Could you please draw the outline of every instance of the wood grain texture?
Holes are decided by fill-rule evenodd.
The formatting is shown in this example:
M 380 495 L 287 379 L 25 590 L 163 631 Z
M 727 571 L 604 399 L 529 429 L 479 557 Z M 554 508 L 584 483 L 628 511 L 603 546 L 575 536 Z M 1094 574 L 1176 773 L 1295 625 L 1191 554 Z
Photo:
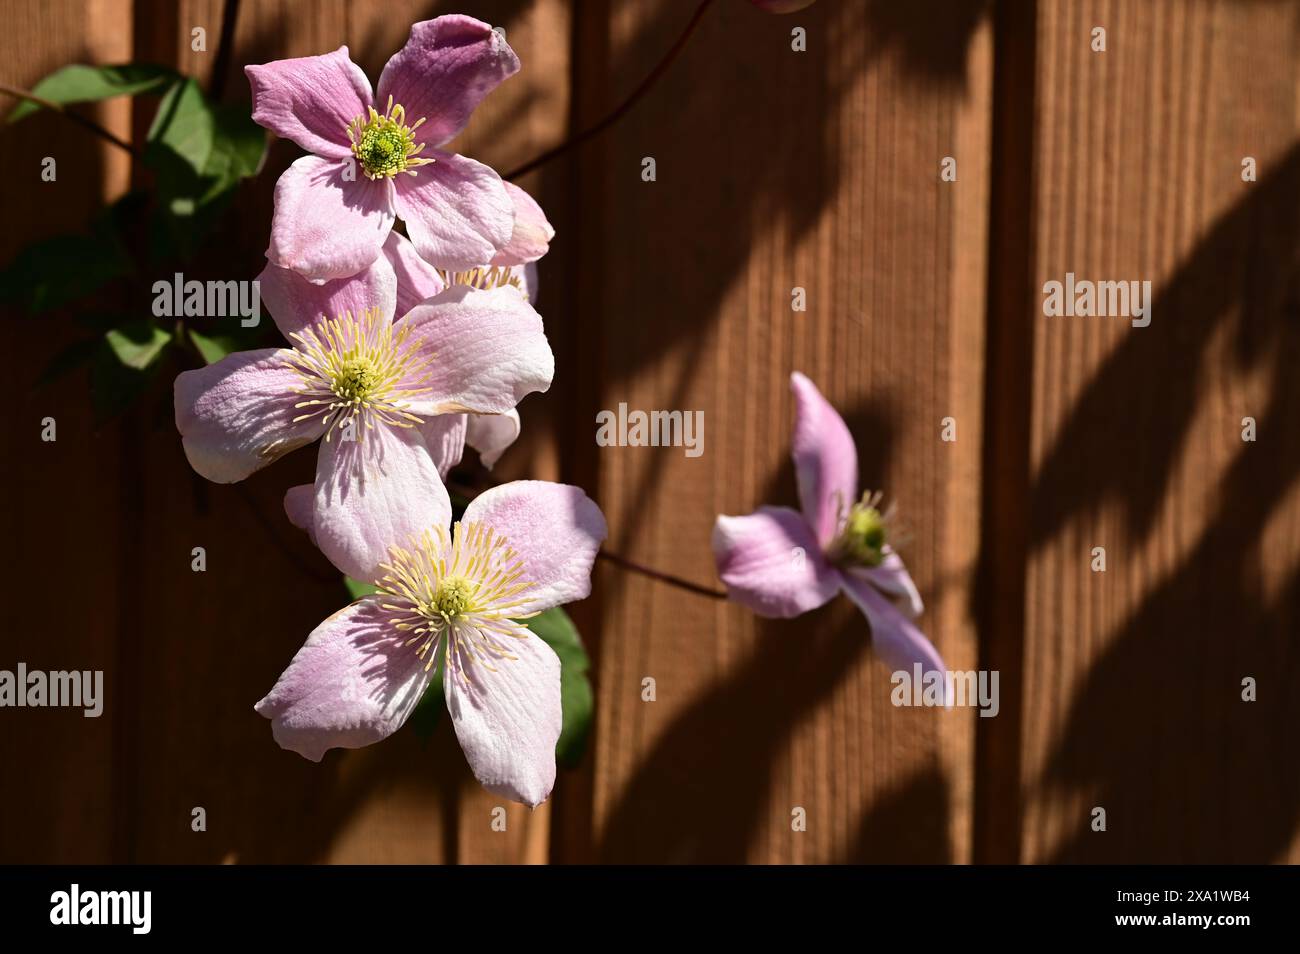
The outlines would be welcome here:
M 1036 290 L 1048 279 L 1150 279 L 1155 287 L 1151 325 L 1136 329 L 1120 318 L 1046 318 L 1034 293 L 1033 407 L 1024 672 L 1023 861 L 1264 862 L 1300 859 L 1296 830 L 1300 793 L 1296 739 L 1297 616 L 1300 609 L 1300 451 L 1294 437 L 1300 394 L 1296 378 L 1300 172 L 1297 120 L 1300 8 L 1291 3 L 1249 2 L 1071 2 L 1039 4 L 1033 251 Z M 1259 702 L 1242 702 L 1242 678 L 1259 680 Z M 1258 159 L 1258 182 L 1242 182 L 1242 158 Z M 1094 546 L 1106 547 L 1106 572 L 1089 571 Z M 1242 442 L 1242 418 L 1258 420 L 1259 440 Z M 1107 831 L 1089 829 L 1094 806 L 1107 809 Z M 1108 30 L 1104 54 L 1089 49 L 1095 26 Z
M 795 16 L 771 17 L 738 0 L 715 0 L 682 58 L 618 126 L 524 180 L 558 228 L 537 298 L 558 362 L 554 389 L 523 402 L 524 436 L 492 475 L 578 482 L 605 508 L 613 551 L 705 585 L 717 585 L 709 538 L 715 515 L 794 503 L 789 372 L 807 372 L 845 416 L 858 443 L 863 483 L 898 503 L 906 559 L 928 604 L 922 623 L 953 669 L 1000 668 L 1002 714 L 978 727 L 974 712 L 897 709 L 864 620 L 845 599 L 794 620 L 776 621 L 600 564 L 593 597 L 571 608 L 592 652 L 598 713 L 586 758 L 537 813 L 504 802 L 476 785 L 445 718 L 427 744 L 410 733 L 314 765 L 279 749 L 253 708 L 315 624 L 347 602 L 335 572 L 281 514 L 283 489 L 312 479 L 315 453 L 300 451 L 237 487 L 208 485 L 189 470 L 171 421 L 170 377 L 124 419 L 95 431 L 82 381 L 36 388 L 39 370 L 78 333 L 64 312 L 34 320 L 8 311 L 22 396 L 4 419 L 6 571 L 14 586 L 0 666 L 105 669 L 108 707 L 97 721 L 70 710 L 0 712 L 0 764 L 34 781 L 7 787 L 0 817 L 0 862 L 421 862 L 1300 861 L 1297 653 L 1300 601 L 1300 377 L 1300 7 L 1287 0 L 1042 0 L 819 3 Z M 463 11 L 504 27 L 524 70 L 487 99 L 454 148 L 506 170 L 598 120 L 640 82 L 688 21 L 695 3 L 642 0 L 242 0 L 234 56 L 214 77 L 221 0 L 0 0 L 0 80 L 25 87 L 65 62 L 168 62 L 246 102 L 245 64 L 348 47 L 373 80 L 417 19 Z M 1 130 L 5 262 L 27 239 L 82 229 L 96 209 L 144 176 L 84 131 L 45 114 Z M 275 179 L 300 150 L 276 141 L 263 174 L 241 190 L 229 221 L 186 277 L 251 278 L 261 268 Z M 1153 322 L 1043 316 L 1041 285 L 1070 271 L 1083 279 L 1153 281 Z M 704 412 L 704 452 L 595 445 L 595 414 L 619 406 Z M 146 130 L 153 104 L 114 101 L 92 112 L 122 136 Z M 59 159 L 57 183 L 39 182 L 43 156 Z M 58 442 L 38 442 L 44 415 L 58 419 Z M 206 547 L 208 571 L 191 572 L 191 547 Z M 1093 806 L 1107 809 L 1107 832 L 1089 830 Z M 958 161 L 957 182 L 939 181 L 945 155 Z M 1258 702 L 1242 702 L 1242 678 L 1258 680 Z M 1106 547 L 1106 572 L 1090 571 L 1093 546 Z M 194 806 L 207 809 L 207 832 L 190 831 Z M 792 28 L 807 30 L 807 53 L 790 50 Z M 942 418 L 956 419 L 957 442 L 940 441 Z M 807 290 L 808 311 L 790 310 L 793 287 Z M 1105 53 L 1088 48 L 1095 26 L 1107 29 Z M 1241 181 L 1245 156 L 1257 159 L 1257 182 Z M 795 807 L 807 811 L 807 832 L 790 830 Z M 643 158 L 656 159 L 656 182 L 641 181 Z M 1244 417 L 1257 421 L 1257 441 L 1241 441 Z M 207 52 L 191 49 L 196 26 L 207 30 Z M 492 830 L 495 807 L 507 807 L 506 831 Z
M 2 311 L 13 399 L 0 425 L 4 447 L 2 478 L 8 503 L 0 511 L 0 528 L 5 540 L 3 568 L 12 596 L 4 624 L 0 668 L 13 672 L 20 661 L 33 670 L 104 670 L 106 703 L 102 716 L 89 720 L 77 709 L 5 709 L 0 717 L 0 757 L 7 793 L 0 817 L 0 863 L 98 863 L 111 859 L 116 835 L 114 818 L 115 760 L 123 712 L 116 635 L 121 609 L 122 568 L 113 557 L 127 530 L 117 508 L 124 437 L 121 428 L 94 429 L 86 413 L 85 381 L 74 374 L 52 385 L 40 384 L 41 373 L 58 353 L 81 335 L 63 310 L 30 317 L 7 305 Z M 28 241 L 84 231 L 92 214 L 125 186 L 125 163 L 89 132 L 51 115 L 36 115 L 0 132 L 0 176 L 6 227 L 0 238 L 0 261 L 6 262 Z M 129 9 L 128 2 L 68 0 L 38 4 L 6 0 L 0 4 L 0 81 L 24 89 L 66 62 L 121 62 L 131 56 L 130 37 L 111 28 Z M 89 114 L 122 137 L 129 133 L 129 112 L 124 102 L 95 107 Z M 41 441 L 42 419 L 55 418 L 57 441 Z M 42 161 L 56 159 L 56 181 L 42 181 Z M 7 114 L 15 102 L 0 96 L 0 108 Z
M 709 538 L 715 515 L 792 502 L 790 371 L 804 370 L 843 412 L 858 442 L 863 483 L 896 499 L 910 538 L 903 552 L 930 606 L 923 623 L 955 669 L 974 666 L 975 644 L 968 608 L 978 516 L 991 43 L 985 22 L 822 3 L 795 17 L 772 18 L 741 4 L 715 3 L 679 64 L 625 121 L 592 147 L 587 252 L 620 248 L 584 274 L 593 287 L 580 307 L 601 325 L 599 405 L 587 409 L 591 432 L 596 408 L 701 410 L 705 421 L 704 455 L 691 460 L 680 448 L 607 447 L 598 452 L 599 495 L 611 526 L 610 547 L 634 559 L 702 583 L 715 581 Z M 969 856 L 972 714 L 898 709 L 889 704 L 889 673 L 871 654 L 867 624 L 845 600 L 796 620 L 767 622 L 742 609 L 607 568 L 601 571 L 598 691 L 591 846 L 572 855 L 622 862 L 964 860 Z M 686 4 L 593 4 L 592 16 L 609 13 L 611 79 L 604 109 L 640 79 L 690 15 Z M 959 182 L 940 183 L 939 163 L 948 154 L 959 158 Z M 941 418 L 958 418 L 958 443 L 940 442 Z M 792 27 L 807 29 L 808 53 L 791 51 Z M 791 311 L 792 287 L 807 288 L 808 312 Z M 807 810 L 807 832 L 791 832 L 794 808 Z M 641 181 L 642 158 L 657 162 L 657 182 Z M 656 679 L 657 701 L 642 702 L 642 680 Z

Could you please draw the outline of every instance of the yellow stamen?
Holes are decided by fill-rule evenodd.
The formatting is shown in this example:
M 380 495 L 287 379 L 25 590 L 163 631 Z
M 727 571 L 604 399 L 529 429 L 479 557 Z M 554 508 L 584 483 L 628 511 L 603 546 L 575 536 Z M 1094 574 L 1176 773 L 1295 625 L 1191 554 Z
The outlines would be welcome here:
M 369 309 L 356 318 L 350 311 L 290 335 L 298 344 L 286 362 L 303 381 L 298 393 L 304 398 L 295 404 L 295 409 L 310 409 L 294 418 L 294 423 L 323 415 L 326 427 L 325 440 L 329 440 L 335 427 L 350 422 L 355 440 L 377 423 L 397 427 L 409 427 L 422 423 L 422 419 L 407 409 L 411 398 L 427 392 L 430 388 L 412 385 L 437 355 L 421 355 L 417 350 L 404 348 L 410 329 L 400 323 L 395 325 L 377 309 Z
M 437 657 L 440 642 L 447 640 L 447 674 L 460 678 L 466 688 L 472 687 L 466 670 L 476 663 L 495 673 L 494 663 L 518 659 L 504 638 L 527 639 L 531 632 L 515 618 L 529 616 L 527 593 L 536 585 L 525 577 L 525 565 L 503 536 L 488 526 L 457 523 L 450 534 L 443 528 L 426 531 L 405 547 L 390 547 L 389 561 L 380 566 L 385 575 L 378 583 L 380 592 L 390 598 L 381 607 L 397 615 L 394 624 L 399 631 L 411 633 L 403 645 L 416 646 L 416 654 L 430 666 Z
M 437 269 L 438 273 L 448 285 L 463 285 L 482 290 L 506 286 L 515 287 L 527 299 L 527 295 L 521 278 L 511 266 L 482 266 L 462 271 L 451 271 L 444 269 Z
M 872 493 L 864 493 L 859 501 L 851 506 L 847 514 L 841 513 L 842 523 L 838 534 L 829 547 L 829 554 L 834 561 L 855 565 L 873 567 L 879 566 L 883 562 L 888 539 L 888 525 L 892 518 L 892 510 L 882 514 L 878 507 L 883 495 L 879 491 Z

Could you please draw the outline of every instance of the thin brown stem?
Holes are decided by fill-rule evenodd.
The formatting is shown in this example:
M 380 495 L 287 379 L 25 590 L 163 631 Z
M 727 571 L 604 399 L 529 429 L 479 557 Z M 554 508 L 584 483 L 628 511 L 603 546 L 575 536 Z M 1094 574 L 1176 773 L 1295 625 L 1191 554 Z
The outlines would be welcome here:
M 695 31 L 705 12 L 714 0 L 701 0 L 685 29 L 670 49 L 636 89 L 614 110 L 594 125 L 566 140 L 504 175 L 504 179 L 511 180 L 519 178 L 561 155 L 575 148 L 602 132 L 621 118 L 650 90 L 678 57 Z
M 697 594 L 721 600 L 728 598 L 726 593 L 646 566 L 614 552 L 602 549 L 597 553 L 598 557 L 623 568 Z
M 28 101 L 54 112 L 86 128 L 107 141 L 129 153 L 134 158 L 139 159 L 139 154 L 133 146 L 94 121 L 67 109 L 64 105 L 36 95 L 28 91 L 0 83 L 0 92 Z
M 649 567 L 606 549 L 602 549 L 596 553 L 598 557 L 625 569 L 697 594 L 717 599 L 727 599 L 727 593 Z M 447 486 L 450 491 L 468 500 L 473 500 L 477 495 L 490 487 L 479 489 L 471 488 L 464 485 L 448 482 Z
M 239 14 L 240 0 L 225 0 L 223 7 L 222 20 L 217 50 L 210 82 L 210 97 L 213 102 L 218 102 L 224 93 L 231 60 L 233 55 L 234 39 Z

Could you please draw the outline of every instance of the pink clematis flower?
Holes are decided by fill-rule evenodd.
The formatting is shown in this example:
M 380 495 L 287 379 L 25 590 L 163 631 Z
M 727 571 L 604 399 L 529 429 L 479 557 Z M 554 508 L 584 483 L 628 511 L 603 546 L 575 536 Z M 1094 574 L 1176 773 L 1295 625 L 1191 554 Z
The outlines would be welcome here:
M 466 426 L 462 413 L 505 414 L 529 393 L 548 390 L 555 363 L 539 317 L 516 288 L 447 287 L 394 320 L 398 282 L 389 258 L 382 256 L 354 278 L 314 285 L 292 271 L 269 265 L 260 276 L 262 293 L 279 328 L 295 345 L 233 354 L 208 367 L 182 373 L 175 382 L 176 421 L 190 464 L 205 478 L 224 483 L 238 481 L 290 451 L 323 437 L 310 497 L 299 493 L 294 505 L 310 509 L 314 539 L 325 555 L 352 577 L 368 580 L 385 557 L 395 526 L 414 522 L 427 527 L 442 511 L 431 487 L 440 487 L 451 454 L 458 460 Z
M 402 218 L 420 256 L 443 268 L 469 268 L 492 260 L 505 249 L 517 254 L 535 244 L 535 222 L 526 222 L 515 250 L 516 198 L 492 169 L 471 159 L 438 149 L 463 130 L 474 108 L 490 91 L 520 68 L 518 58 L 500 34 L 475 18 L 453 14 L 414 24 L 407 44 L 385 65 L 374 97 L 365 74 L 350 60 L 346 45 L 328 54 L 246 66 L 253 97 L 253 119 L 313 154 L 295 161 L 278 181 L 268 260 L 318 283 L 355 274 L 376 260 L 397 216 Z
M 546 254 L 555 232 L 538 203 L 523 189 L 510 182 L 503 183 L 511 199 L 514 212 L 514 223 L 510 239 L 504 247 L 500 249 L 487 265 L 510 268 L 536 262 Z
M 440 482 L 423 489 L 438 503 L 434 520 L 421 526 L 406 520 L 395 521 L 388 556 L 371 578 L 381 591 L 353 603 L 318 626 L 256 710 L 272 721 L 274 739 L 283 747 L 318 762 L 330 747 L 358 748 L 386 738 L 406 721 L 427 687 L 440 660 L 445 658 L 444 694 L 455 732 L 475 776 L 490 791 L 534 807 L 549 797 L 556 773 L 554 750 L 562 728 L 560 662 L 553 650 L 518 620 L 589 595 L 591 566 L 607 531 L 601 510 L 577 487 L 538 481 L 518 481 L 493 488 L 473 500 L 449 534 L 451 508 Z
M 393 231 L 384 244 L 383 257 L 392 268 L 395 285 L 395 315 L 406 315 L 424 302 L 436 299 L 454 284 L 486 291 L 499 287 L 512 287 L 527 299 L 531 287 L 536 284 L 532 265 L 509 268 L 487 267 L 462 273 L 447 273 L 434 268 L 418 256 L 409 240 Z M 445 413 L 426 419 L 421 432 L 440 478 L 446 479 L 449 470 L 461 461 L 466 443 L 478 452 L 482 463 L 489 470 L 521 433 L 519 412 L 513 408 L 500 413 Z M 331 307 L 327 294 L 342 282 L 317 287 L 289 270 L 268 265 L 259 277 L 263 294 L 273 315 L 312 316 L 319 323 Z M 291 486 L 283 498 L 287 517 L 319 546 L 314 529 L 315 484 Z M 383 266 L 373 266 L 353 281 L 386 283 L 388 272 Z
M 794 617 L 819 607 L 843 590 L 862 611 L 870 624 L 875 649 L 891 670 L 912 672 L 916 662 L 927 672 L 947 673 L 942 658 L 912 621 L 924 611 L 921 597 L 900 557 L 888 543 L 890 517 L 878 510 L 880 494 L 857 495 L 858 464 L 855 444 L 842 418 L 807 377 L 795 371 L 790 378 L 797 408 L 792 444 L 802 513 L 785 507 L 765 506 L 745 517 L 718 516 L 713 533 L 713 549 L 720 577 L 727 586 L 729 597 L 766 617 Z
M 514 287 L 529 301 L 535 297 L 538 285 L 535 261 L 545 253 L 554 231 L 536 203 L 521 189 L 507 182 L 508 188 L 516 198 L 516 229 L 510 246 L 489 263 L 475 268 L 459 270 L 436 269 L 419 257 L 409 240 L 396 233 L 391 234 L 383 249 L 397 275 L 397 313 L 402 314 L 421 301 L 435 296 L 448 286 L 459 285 L 485 290 L 506 286 Z M 517 410 L 513 409 L 502 414 L 462 415 L 463 442 L 476 449 L 484 466 L 489 470 L 520 434 L 521 424 Z M 448 447 L 448 467 L 460 462 L 460 455 Z

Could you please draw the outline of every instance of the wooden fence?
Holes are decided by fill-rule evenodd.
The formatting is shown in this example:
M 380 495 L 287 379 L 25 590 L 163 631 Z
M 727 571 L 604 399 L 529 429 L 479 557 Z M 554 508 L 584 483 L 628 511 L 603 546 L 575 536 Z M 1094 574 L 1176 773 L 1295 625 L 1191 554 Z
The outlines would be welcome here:
M 743 0 L 715 0 L 685 52 L 644 100 L 610 131 L 524 180 L 558 227 L 538 301 L 558 357 L 555 388 L 523 404 L 524 437 L 500 471 L 581 483 L 607 512 L 611 550 L 700 583 L 715 583 L 709 540 L 714 516 L 792 500 L 790 371 L 809 373 L 852 425 L 865 483 L 895 498 L 910 539 L 904 553 L 929 607 L 922 622 L 952 668 L 1000 671 L 1001 713 L 895 708 L 863 618 L 843 599 L 798 620 L 775 621 L 602 564 L 592 598 L 573 610 L 592 652 L 597 717 L 586 758 L 536 813 L 511 805 L 504 834 L 489 825 L 497 799 L 476 786 L 445 722 L 426 747 L 410 733 L 315 765 L 277 749 L 255 703 L 314 625 L 344 600 L 327 564 L 281 516 L 283 488 L 311 478 L 312 454 L 295 455 L 237 487 L 206 485 L 191 474 L 166 411 L 167 392 L 96 431 L 81 382 L 36 388 L 39 370 L 75 333 L 64 320 L 5 314 L 12 399 L 4 416 L 7 613 L 0 664 L 106 670 L 107 712 L 0 711 L 0 861 L 413 862 L 1300 861 L 1300 439 L 1300 5 L 1289 0 L 821 1 L 796 16 L 768 17 Z M 461 11 L 504 26 L 524 69 L 485 102 L 458 147 L 504 170 L 596 121 L 644 77 L 693 14 L 689 0 L 243 1 L 225 86 L 228 101 L 248 98 L 242 64 L 324 52 L 346 42 L 373 80 L 416 20 Z M 211 80 L 215 53 L 191 50 L 191 29 L 220 32 L 221 0 L 0 0 L 0 82 L 26 87 L 65 62 L 158 61 Z M 27 240 L 79 228 L 134 175 L 125 156 L 48 114 L 2 130 L 3 261 Z M 622 403 L 705 412 L 705 453 L 594 445 L 595 412 Z M 1152 322 L 1044 316 L 1042 285 L 1069 272 L 1089 280 L 1152 280 Z M 267 234 L 272 184 L 297 147 L 276 142 L 266 171 L 238 197 L 239 232 L 219 275 L 256 275 Z M 123 137 L 140 136 L 148 114 L 119 99 L 94 114 Z M 45 415 L 58 419 L 58 443 L 34 443 Z M 40 183 L 40 158 L 58 156 L 58 183 Z M 194 545 L 207 547 L 208 573 L 189 571 Z M 192 807 L 206 808 L 207 832 L 191 831 Z M 790 49 L 794 26 L 807 30 L 807 52 Z M 657 182 L 641 181 L 644 156 L 656 158 Z M 807 290 L 807 312 L 791 310 L 793 287 Z M 1107 809 L 1107 831 L 1092 831 L 1095 806 Z M 807 831 L 791 831 L 793 808 L 806 810 Z M 1257 680 L 1257 702 L 1242 701 L 1244 678 Z M 642 701 L 643 678 L 656 679 L 657 701 Z M 1243 417 L 1257 421 L 1257 440 L 1242 441 Z M 956 181 L 940 178 L 943 158 L 956 159 Z

